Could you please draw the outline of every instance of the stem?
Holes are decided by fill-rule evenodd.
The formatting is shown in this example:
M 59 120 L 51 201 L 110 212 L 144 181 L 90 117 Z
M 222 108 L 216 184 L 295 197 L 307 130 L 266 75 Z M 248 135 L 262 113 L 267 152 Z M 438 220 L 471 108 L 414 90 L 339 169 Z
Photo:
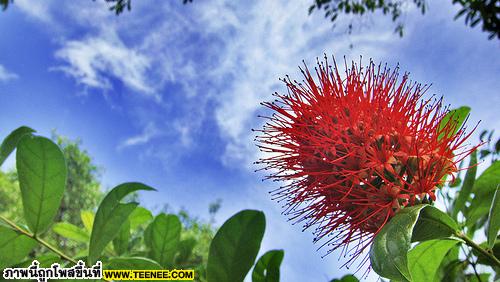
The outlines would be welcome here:
M 76 261 L 59 250 L 51 245 L 49 243 L 35 235 L 25 230 L 13 222 L 1 215 L 0 214 L 0 219 L 6 223 L 18 232 L 33 239 L 50 250 L 58 255 L 62 258 L 75 264 L 77 263 Z
M 491 253 L 481 247 L 474 242 L 468 237 L 464 234 L 460 232 L 457 232 L 455 235 L 459 238 L 465 241 L 466 244 L 472 248 L 476 250 L 486 257 L 490 259 L 493 263 L 494 262 L 497 267 L 500 267 L 500 260 L 497 258 Z

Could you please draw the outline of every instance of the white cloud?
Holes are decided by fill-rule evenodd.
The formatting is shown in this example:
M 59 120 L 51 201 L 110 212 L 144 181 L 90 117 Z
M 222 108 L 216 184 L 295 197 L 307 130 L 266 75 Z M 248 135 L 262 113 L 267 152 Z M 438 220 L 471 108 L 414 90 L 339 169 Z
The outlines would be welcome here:
M 121 41 L 119 37 L 112 32 L 109 32 L 102 35 L 88 38 L 81 40 L 74 40 L 65 42 L 61 49 L 57 50 L 55 54 L 56 57 L 66 63 L 54 68 L 61 71 L 74 78 L 78 83 L 88 87 L 109 90 L 113 88 L 111 79 L 116 79 L 120 81 L 131 90 L 150 95 L 156 96 L 155 90 L 148 78 L 146 73 L 150 67 L 151 63 L 150 58 L 133 48 L 129 48 Z
M 5 82 L 13 80 L 18 78 L 18 75 L 14 73 L 7 70 L 4 66 L 0 65 L 0 82 Z
M 144 128 L 143 132 L 137 135 L 130 137 L 123 141 L 117 146 L 117 150 L 122 150 L 122 149 L 130 147 L 148 143 L 152 138 L 156 137 L 161 134 L 161 133 L 153 123 L 150 123 Z
M 248 166 L 257 158 L 258 152 L 253 144 L 252 127 L 258 127 L 261 121 L 256 121 L 256 111 L 261 109 L 259 102 L 270 99 L 273 91 L 285 91 L 278 79 L 286 74 L 298 74 L 297 67 L 303 59 L 312 62 L 324 53 L 342 55 L 347 55 L 351 52 L 350 45 L 355 44 L 365 55 L 377 57 L 386 52 L 385 45 L 393 38 L 391 29 L 373 27 L 350 37 L 341 32 L 334 33 L 329 23 L 319 14 L 307 16 L 308 3 L 295 1 L 256 1 L 237 3 L 227 0 L 216 0 L 188 5 L 167 2 L 152 9 L 150 5 L 140 2 L 135 2 L 132 12 L 116 17 L 102 5 L 80 5 L 76 2 L 67 4 L 67 9 L 72 11 L 77 25 L 90 26 L 92 31 L 100 35 L 65 42 L 55 55 L 65 63 L 57 67 L 84 86 L 112 92 L 113 79 L 117 79 L 130 89 L 156 97 L 160 104 L 174 103 L 172 99 L 180 99 L 179 112 L 172 121 L 181 146 L 187 147 L 199 131 L 204 119 L 211 118 L 217 123 L 221 136 L 227 144 L 222 161 L 229 166 Z M 147 117 L 138 124 L 148 124 Z M 159 21 L 157 13 L 164 15 Z
M 135 2 L 132 12 L 116 17 L 101 4 L 80 6 L 78 2 L 67 4 L 66 8 L 74 12 L 77 25 L 90 26 L 92 31 L 100 35 L 65 42 L 55 55 L 65 63 L 57 67 L 83 85 L 111 92 L 114 79 L 119 80 L 130 89 L 155 97 L 159 103 L 172 103 L 172 97 L 182 93 L 180 111 L 172 121 L 181 145 L 187 148 L 199 130 L 203 119 L 212 118 L 217 123 L 221 136 L 227 145 L 222 161 L 229 166 L 250 165 L 259 155 L 253 143 L 252 127 L 258 127 L 261 121 L 256 121 L 256 112 L 261 109 L 259 102 L 270 99 L 273 91 L 286 91 L 278 78 L 288 74 L 300 80 L 297 67 L 304 58 L 312 66 L 317 56 L 322 57 L 324 53 L 340 56 L 351 54 L 379 58 L 388 52 L 388 43 L 399 39 L 392 34 L 392 23 L 375 24 L 350 36 L 346 36 L 340 28 L 334 33 L 330 24 L 318 13 L 308 16 L 307 12 L 309 3 L 296 1 L 254 1 L 235 4 L 228 0 L 216 0 L 183 6 L 178 3 L 165 3 L 152 9 L 150 5 L 140 2 Z M 149 122 L 147 117 L 138 123 L 145 125 Z M 213 106 L 208 112 L 211 116 L 205 114 L 207 105 Z M 164 15 L 159 21 L 157 13 Z M 356 45 L 356 50 L 351 49 L 352 44 Z M 168 94 L 168 99 L 161 98 Z
M 241 164 L 251 164 L 258 154 L 252 141 L 251 127 L 256 125 L 256 111 L 261 109 L 259 102 L 271 99 L 271 93 L 275 91 L 285 91 L 284 86 L 277 79 L 288 73 L 300 80 L 297 67 L 303 60 L 314 62 L 315 58 L 324 54 L 349 55 L 352 51 L 349 46 L 353 44 L 367 56 L 379 57 L 386 52 L 385 44 L 395 39 L 391 29 L 382 29 L 376 26 L 349 37 L 332 32 L 331 25 L 321 16 L 316 17 L 307 15 L 308 2 L 294 1 L 255 1 L 250 4 L 239 4 L 232 7 L 230 0 L 198 4 L 196 17 L 201 19 L 205 31 L 209 34 L 220 34 L 219 38 L 223 43 L 218 65 L 210 74 L 219 81 L 219 92 L 215 98 L 218 102 L 215 114 L 221 133 L 228 143 L 226 152 L 223 158 L 228 165 Z
M 40 1 L 20 0 L 16 0 L 12 6 L 20 9 L 29 16 L 35 18 L 33 19 L 39 20 L 45 23 L 53 23 L 53 20 L 49 11 L 53 1 Z

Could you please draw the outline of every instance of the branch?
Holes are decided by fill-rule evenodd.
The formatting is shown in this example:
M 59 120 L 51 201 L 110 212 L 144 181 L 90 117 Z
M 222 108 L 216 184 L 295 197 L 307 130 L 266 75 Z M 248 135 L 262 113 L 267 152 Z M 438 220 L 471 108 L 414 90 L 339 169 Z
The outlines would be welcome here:
M 33 239 L 50 250 L 58 255 L 62 258 L 75 264 L 77 264 L 76 260 L 75 260 L 53 246 L 44 240 L 26 230 L 22 228 L 15 223 L 4 217 L 4 216 L 0 215 L 0 219 L 13 228 L 13 229 L 22 234 Z
M 494 256 L 494 255 L 481 247 L 471 240 L 471 239 L 461 232 L 456 232 L 456 236 L 461 239 L 464 240 L 467 245 L 476 250 L 483 255 L 488 258 L 498 267 L 500 267 L 500 260 Z

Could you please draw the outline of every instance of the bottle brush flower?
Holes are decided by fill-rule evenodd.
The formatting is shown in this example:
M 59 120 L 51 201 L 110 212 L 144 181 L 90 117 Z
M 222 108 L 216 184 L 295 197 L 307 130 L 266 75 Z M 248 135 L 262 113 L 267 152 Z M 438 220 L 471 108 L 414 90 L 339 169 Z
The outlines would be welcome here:
M 270 111 L 263 128 L 258 131 L 257 144 L 265 156 L 257 162 L 271 173 L 265 177 L 285 183 L 273 193 L 274 197 L 285 202 L 285 213 L 297 222 L 304 222 L 304 229 L 314 227 L 315 241 L 322 241 L 322 246 L 328 246 L 328 253 L 339 248 L 343 255 L 348 257 L 345 265 L 350 265 L 370 243 L 374 237 L 399 209 L 421 203 L 434 201 L 436 189 L 442 186 L 446 175 L 458 172 L 457 164 L 473 150 L 464 150 L 464 142 L 470 135 L 452 116 L 448 122 L 442 122 L 449 110 L 442 105 L 442 99 L 422 99 L 429 86 L 411 82 L 406 74 L 400 78 L 397 67 L 394 71 L 371 62 L 364 68 L 354 63 L 348 67 L 346 62 L 345 77 L 340 75 L 334 58 L 332 67 L 326 58 L 315 67 L 316 81 L 306 65 L 301 70 L 305 78 L 301 83 L 286 77 L 283 81 L 288 89 L 286 94 L 275 93 L 276 101 L 263 103 Z M 359 265 L 366 263 L 366 256 Z

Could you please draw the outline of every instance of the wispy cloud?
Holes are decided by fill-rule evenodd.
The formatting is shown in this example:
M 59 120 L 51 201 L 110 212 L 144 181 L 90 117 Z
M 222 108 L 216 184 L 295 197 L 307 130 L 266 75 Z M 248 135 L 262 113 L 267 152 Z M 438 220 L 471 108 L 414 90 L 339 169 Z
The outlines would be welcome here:
M 151 63 L 150 59 L 135 49 L 127 47 L 114 32 L 109 32 L 99 36 L 89 37 L 85 39 L 68 41 L 55 53 L 56 57 L 65 63 L 53 69 L 59 70 L 74 78 L 78 83 L 88 87 L 105 90 L 109 90 L 113 88 L 112 79 L 120 81 L 131 90 L 146 94 L 155 96 L 155 90 L 147 78 L 147 71 L 150 67 Z
M 349 45 L 354 44 L 368 56 L 378 56 L 386 51 L 382 46 L 393 39 L 390 29 L 382 31 L 381 26 L 376 26 L 350 38 L 332 32 L 331 26 L 321 17 L 309 17 L 307 13 L 308 3 L 296 1 L 254 1 L 245 5 L 233 5 L 227 1 L 218 1 L 216 5 L 212 2 L 197 6 L 196 16 L 204 22 L 207 34 L 221 34 L 218 38 L 222 43 L 218 66 L 212 74 L 220 82 L 218 95 L 214 98 L 219 102 L 214 113 L 222 135 L 227 141 L 226 151 L 222 160 L 229 165 L 239 164 L 250 165 L 258 153 L 252 143 L 253 136 L 250 129 L 258 124 L 255 118 L 260 107 L 259 102 L 271 99 L 270 94 L 275 91 L 284 91 L 283 86 L 277 79 L 287 74 L 296 75 L 298 66 L 302 60 L 313 61 L 324 53 L 348 54 L 352 52 Z M 220 17 L 215 15 L 225 15 Z
M 161 134 L 160 133 L 160 132 L 157 128 L 153 123 L 149 123 L 143 130 L 144 131 L 139 134 L 131 137 L 123 141 L 117 146 L 117 150 L 121 150 L 126 148 L 144 144 L 148 143 L 151 139 Z
M 16 0 L 12 8 L 18 8 L 20 9 L 29 16 L 37 20 L 47 23 L 53 23 L 53 20 L 50 11 L 52 5 L 52 1 L 40 1 L 20 0 Z
M 18 78 L 18 75 L 14 73 L 9 71 L 2 65 L 0 65 L 0 82 L 5 82 L 13 80 Z
M 67 8 L 75 13 L 76 24 L 89 26 L 99 35 L 66 41 L 55 55 L 64 63 L 56 68 L 72 77 L 79 83 L 85 86 L 109 91 L 113 88 L 113 80 L 121 81 L 129 89 L 156 97 L 159 103 L 164 105 L 179 104 L 172 122 L 182 147 L 189 143 L 199 131 L 204 118 L 215 122 L 221 138 L 226 144 L 226 149 L 220 160 L 229 166 L 249 166 L 259 153 L 253 146 L 251 128 L 259 125 L 255 118 L 261 101 L 270 99 L 271 92 L 284 90 L 277 78 L 289 73 L 294 74 L 301 60 L 313 61 L 324 53 L 349 54 L 353 43 L 368 56 L 378 56 L 386 51 L 384 45 L 394 39 L 390 28 L 375 26 L 349 38 L 332 32 L 331 27 L 322 17 L 309 17 L 307 13 L 308 3 L 295 1 L 255 1 L 236 4 L 227 0 L 215 0 L 182 6 L 167 2 L 153 8 L 149 5 L 141 2 L 134 3 L 133 14 L 122 15 L 119 22 L 111 13 L 105 14 L 103 7 L 85 7 L 69 4 Z M 153 116 L 145 117 L 141 124 L 146 125 Z M 90 17 L 95 9 L 102 9 Z M 157 14 L 168 15 L 158 18 Z

